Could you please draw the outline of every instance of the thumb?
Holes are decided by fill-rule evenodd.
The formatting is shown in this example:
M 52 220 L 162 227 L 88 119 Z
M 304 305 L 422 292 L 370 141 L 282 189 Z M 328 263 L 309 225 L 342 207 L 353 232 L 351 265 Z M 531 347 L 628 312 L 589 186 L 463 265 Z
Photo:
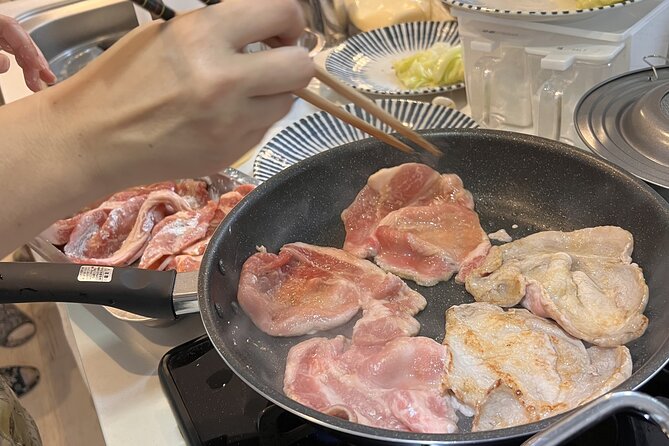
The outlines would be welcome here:
M 10 62 L 9 58 L 5 55 L 4 54 L 0 54 L 0 73 L 4 73 L 8 71 L 10 66 Z

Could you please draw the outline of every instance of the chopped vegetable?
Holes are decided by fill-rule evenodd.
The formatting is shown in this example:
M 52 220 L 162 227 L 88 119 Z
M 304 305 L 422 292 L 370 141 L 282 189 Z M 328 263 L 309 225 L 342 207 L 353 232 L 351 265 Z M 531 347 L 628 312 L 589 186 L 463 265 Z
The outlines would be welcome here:
M 461 45 L 451 46 L 443 42 L 438 42 L 428 49 L 414 54 L 406 58 L 396 61 L 393 65 L 396 75 L 405 88 L 412 89 L 418 89 L 424 87 L 435 87 L 457 83 L 464 81 L 464 68 Z
M 605 6 L 617 3 L 619 3 L 624 0 L 576 0 L 577 6 L 580 9 L 597 8 L 595 7 Z

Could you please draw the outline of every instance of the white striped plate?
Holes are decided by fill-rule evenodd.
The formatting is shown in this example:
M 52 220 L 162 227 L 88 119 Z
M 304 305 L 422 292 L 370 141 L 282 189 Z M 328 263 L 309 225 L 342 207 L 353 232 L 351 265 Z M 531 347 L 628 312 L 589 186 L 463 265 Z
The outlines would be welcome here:
M 264 181 L 291 165 L 299 161 L 334 147 L 370 137 L 360 130 L 345 123 L 325 112 L 317 112 L 291 124 L 276 135 L 261 148 L 254 161 L 253 173 L 256 178 Z M 424 102 L 393 99 L 376 100 L 378 105 L 411 128 L 418 130 L 423 129 L 458 128 L 474 128 L 479 127 L 472 118 L 456 110 Z M 343 109 L 386 132 L 393 132 L 388 126 L 357 106 L 349 103 Z
M 483 0 L 442 0 L 450 6 L 511 18 L 515 18 L 533 21 L 551 21 L 575 19 L 585 15 L 637 3 L 643 0 L 628 0 L 603 6 L 579 9 L 577 0 Z
M 347 84 L 363 92 L 378 95 L 411 96 L 435 94 L 463 88 L 465 83 L 460 83 L 438 87 L 429 87 L 413 90 L 406 89 L 397 78 L 392 67 L 393 63 L 418 51 L 425 50 L 438 42 L 444 42 L 453 46 L 460 44 L 457 23 L 453 21 L 447 22 L 428 21 L 403 23 L 355 35 L 331 50 L 325 61 L 325 70 Z

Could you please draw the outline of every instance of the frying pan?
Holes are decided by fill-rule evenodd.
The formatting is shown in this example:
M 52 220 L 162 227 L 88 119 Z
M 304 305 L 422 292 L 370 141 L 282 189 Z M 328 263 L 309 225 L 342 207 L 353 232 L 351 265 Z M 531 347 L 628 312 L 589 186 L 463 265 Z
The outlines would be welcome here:
M 209 338 L 229 367 L 262 396 L 303 418 L 342 433 L 374 441 L 431 444 L 465 444 L 508 441 L 546 430 L 535 444 L 566 434 L 560 423 L 568 423 L 573 431 L 585 419 L 591 420 L 627 404 L 649 411 L 669 430 L 669 410 L 650 397 L 628 392 L 641 386 L 669 361 L 669 205 L 649 186 L 611 164 L 573 147 L 541 138 L 491 130 L 453 129 L 421 132 L 445 153 L 439 160 L 401 153 L 373 140 L 363 140 L 332 149 L 291 166 L 258 187 L 226 217 L 210 241 L 197 280 L 199 308 Z M 385 167 L 416 161 L 429 163 L 440 172 L 456 172 L 474 196 L 483 228 L 488 232 L 504 228 L 516 239 L 542 230 L 570 230 L 601 225 L 618 225 L 632 232 L 635 240 L 633 259 L 643 268 L 650 295 L 646 313 L 650 321 L 646 334 L 629 344 L 634 366 L 633 375 L 616 389 L 621 391 L 598 400 L 568 418 L 563 414 L 531 424 L 486 432 L 451 434 L 423 434 L 392 431 L 356 424 L 312 410 L 286 397 L 282 391 L 283 372 L 288 349 L 308 337 L 282 338 L 268 336 L 256 328 L 235 301 L 242 263 L 261 246 L 274 253 L 284 244 L 297 241 L 341 248 L 345 234 L 339 213 L 350 204 L 373 172 Z M 24 272 L 27 265 L 0 264 L 0 303 L 51 300 L 107 304 L 154 317 L 173 317 L 177 313 L 198 310 L 187 284 L 174 280 L 174 274 L 116 268 L 110 273 L 83 274 L 109 282 L 86 281 L 78 291 L 67 289 L 80 270 L 61 272 L 57 278 L 47 268 L 80 268 L 73 265 L 32 264 L 43 272 Z M 473 302 L 472 297 L 452 280 L 427 289 L 408 283 L 426 297 L 429 306 L 416 316 L 421 324 L 421 335 L 443 341 L 444 311 L 452 305 Z M 353 321 L 342 327 L 315 335 L 328 337 L 351 333 Z M 174 287 L 181 290 L 177 299 L 169 299 Z

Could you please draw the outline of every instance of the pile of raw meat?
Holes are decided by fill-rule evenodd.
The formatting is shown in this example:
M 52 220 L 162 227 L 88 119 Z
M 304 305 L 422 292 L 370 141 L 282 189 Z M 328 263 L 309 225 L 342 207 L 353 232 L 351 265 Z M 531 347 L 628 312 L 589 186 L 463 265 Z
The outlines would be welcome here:
M 307 335 L 339 327 L 361 313 L 349 337 L 313 337 L 292 347 L 287 357 L 283 391 L 293 400 L 324 413 L 378 428 L 428 433 L 457 433 L 459 416 L 472 417 L 472 431 L 497 429 L 533 422 L 569 410 L 602 395 L 628 378 L 633 370 L 630 352 L 624 344 L 642 335 L 649 321 L 643 315 L 649 294 L 641 270 L 631 259 L 633 243 L 632 234 L 618 227 L 594 227 L 571 232 L 544 231 L 494 248 L 480 225 L 472 197 L 455 174 L 440 174 L 425 165 L 409 163 L 375 173 L 341 216 L 347 233 L 343 249 L 294 243 L 283 246 L 278 254 L 260 252 L 250 257 L 242 268 L 237 301 L 259 329 L 273 336 Z M 421 325 L 414 317 L 428 305 L 434 305 L 399 278 L 405 278 L 427 287 L 449 279 L 454 273 L 476 302 L 446 308 L 444 343 L 418 335 Z
M 236 204 L 253 189 L 253 185 L 243 185 L 212 200 L 206 182 L 198 180 L 184 180 L 177 182 L 169 181 L 131 188 L 114 194 L 103 202 L 68 219 L 57 221 L 41 235 L 55 245 L 60 246 L 67 257 L 74 262 L 94 265 L 127 266 L 139 261 L 138 268 L 159 270 L 175 270 L 179 272 L 195 271 L 199 268 L 206 246 L 217 226 Z

